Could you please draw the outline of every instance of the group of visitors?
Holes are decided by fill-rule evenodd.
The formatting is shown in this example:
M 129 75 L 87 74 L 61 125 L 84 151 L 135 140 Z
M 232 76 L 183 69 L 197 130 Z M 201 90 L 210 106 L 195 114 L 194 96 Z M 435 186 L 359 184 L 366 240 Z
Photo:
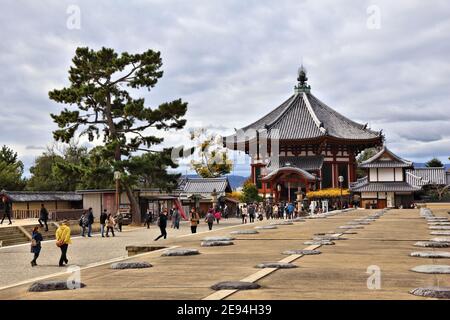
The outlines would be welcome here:
M 244 204 L 241 209 L 239 206 L 237 210 L 242 220 L 242 224 L 251 223 L 255 222 L 255 219 L 262 221 L 265 214 L 266 220 L 273 219 L 291 219 L 297 217 L 299 214 L 297 209 L 293 203 L 280 203 L 272 205 L 266 205 L 259 203 L 251 203 L 249 204 Z
M 69 221 L 64 220 L 58 228 L 57 228 L 55 236 L 56 238 L 56 246 L 60 248 L 61 252 L 59 262 L 59 266 L 62 267 L 68 264 L 67 252 L 69 244 L 71 244 L 71 230 L 69 226 Z M 31 262 L 31 267 L 37 266 L 37 260 L 41 252 L 42 246 L 43 237 L 39 230 L 40 226 L 35 226 L 32 232 L 31 249 L 31 253 L 33 253 L 33 259 Z
M 109 237 L 109 232 L 111 231 L 113 237 L 115 237 L 114 229 L 122 233 L 122 229 L 124 217 L 120 211 L 114 216 L 105 209 L 104 209 L 99 218 L 100 222 L 100 232 L 102 237 Z M 94 223 L 94 216 L 92 208 L 89 208 L 88 211 L 83 213 L 79 221 L 79 225 L 81 229 L 81 236 L 84 237 L 87 229 L 87 236 L 91 237 L 92 230 L 92 226 Z

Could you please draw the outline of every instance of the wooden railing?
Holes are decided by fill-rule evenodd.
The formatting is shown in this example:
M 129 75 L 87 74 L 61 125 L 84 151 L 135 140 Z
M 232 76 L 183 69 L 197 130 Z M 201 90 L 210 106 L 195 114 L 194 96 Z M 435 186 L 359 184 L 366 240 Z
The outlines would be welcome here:
M 57 210 L 49 211 L 49 220 L 55 221 L 68 220 L 78 220 L 81 216 L 84 210 L 85 209 L 68 209 L 64 210 Z M 40 218 L 40 210 L 39 209 L 35 210 L 12 210 L 12 218 L 15 219 L 36 219 L 36 220 Z

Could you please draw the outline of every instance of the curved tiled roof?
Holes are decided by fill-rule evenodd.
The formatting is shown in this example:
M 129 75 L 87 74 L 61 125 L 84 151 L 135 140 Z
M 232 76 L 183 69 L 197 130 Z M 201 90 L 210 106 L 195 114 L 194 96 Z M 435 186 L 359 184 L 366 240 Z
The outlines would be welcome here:
M 299 168 L 308 171 L 312 171 L 319 170 L 323 167 L 324 156 L 320 155 L 318 156 L 280 156 L 278 160 L 279 164 L 278 163 L 279 167 L 284 167 L 291 166 Z M 266 168 L 270 170 L 274 166 L 270 162 Z
M 406 181 L 412 185 L 421 186 L 433 184 L 443 185 L 447 185 L 447 174 L 444 167 L 440 168 L 441 167 L 428 167 L 426 168 L 417 168 L 406 171 Z
M 185 183 L 183 187 L 183 193 L 191 193 L 195 194 L 200 193 L 205 193 L 209 194 L 213 192 L 215 188 L 217 193 L 231 192 L 231 188 L 228 180 L 225 176 L 220 178 L 186 178 Z
M 287 172 L 292 171 L 293 171 L 301 175 L 307 179 L 311 181 L 314 181 L 318 179 L 318 178 L 305 170 L 299 168 L 293 167 L 282 167 L 271 172 L 261 179 L 264 181 L 270 180 L 273 177 L 279 173 L 287 171 Z
M 381 138 L 381 132 L 373 131 L 367 128 L 366 125 L 359 124 L 345 117 L 322 102 L 310 93 L 302 92 L 298 92 L 293 95 L 274 110 L 253 123 L 244 127 L 236 133 L 225 138 L 225 142 L 232 143 L 236 137 L 237 142 L 247 141 L 255 138 L 256 134 L 255 132 L 248 134 L 244 137 L 241 132 L 248 132 L 248 130 L 256 130 L 267 133 L 268 137 L 276 138 L 274 132 L 278 130 L 279 138 L 283 140 L 292 140 L 313 139 L 326 136 L 354 141 L 361 140 L 367 141 Z
M 376 154 L 367 160 L 362 162 L 359 166 L 361 168 L 396 168 L 394 167 L 402 168 L 406 168 L 413 167 L 413 163 L 400 157 L 396 155 L 391 151 L 384 145 L 382 149 Z M 383 155 L 387 155 L 389 159 L 387 160 L 383 159 Z

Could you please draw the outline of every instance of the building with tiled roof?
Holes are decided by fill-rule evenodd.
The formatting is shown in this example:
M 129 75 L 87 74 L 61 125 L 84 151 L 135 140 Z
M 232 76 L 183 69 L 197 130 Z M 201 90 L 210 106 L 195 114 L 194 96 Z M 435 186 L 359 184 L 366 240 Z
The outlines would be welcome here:
M 433 185 L 446 185 L 448 173 L 442 168 L 414 168 L 413 163 L 398 156 L 391 151 L 384 145 L 379 152 L 369 159 L 361 163 L 358 167 L 366 170 L 367 174 L 364 178 L 358 180 L 350 185 L 350 191 L 359 198 L 361 207 L 385 208 L 386 207 L 410 207 L 414 200 L 414 193 L 420 191 L 424 186 Z
M 224 138 L 224 145 L 230 149 L 244 151 L 252 158 L 251 171 L 251 178 L 258 187 L 260 193 L 264 195 L 273 195 L 277 201 L 281 200 L 294 201 L 297 194 L 304 194 L 308 191 L 323 188 L 334 188 L 339 186 L 338 176 L 343 176 L 343 187 L 348 187 L 349 183 L 356 181 L 356 155 L 366 148 L 382 145 L 383 137 L 381 131 L 373 131 L 365 124 L 356 123 L 327 105 L 311 93 L 311 89 L 307 82 L 306 72 L 302 65 L 299 71 L 298 84 L 295 88 L 294 94 L 279 106 L 258 120 L 238 130 L 233 134 Z

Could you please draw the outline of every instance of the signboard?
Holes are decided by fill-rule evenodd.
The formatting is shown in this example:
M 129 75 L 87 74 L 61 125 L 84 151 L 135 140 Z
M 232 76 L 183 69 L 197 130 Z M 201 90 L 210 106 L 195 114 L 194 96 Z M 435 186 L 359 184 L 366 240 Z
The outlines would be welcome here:
M 129 214 L 131 212 L 131 208 L 130 204 L 120 204 L 119 207 L 119 212 L 121 212 L 123 214 Z

